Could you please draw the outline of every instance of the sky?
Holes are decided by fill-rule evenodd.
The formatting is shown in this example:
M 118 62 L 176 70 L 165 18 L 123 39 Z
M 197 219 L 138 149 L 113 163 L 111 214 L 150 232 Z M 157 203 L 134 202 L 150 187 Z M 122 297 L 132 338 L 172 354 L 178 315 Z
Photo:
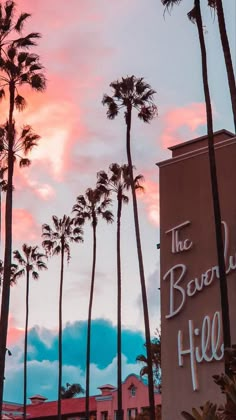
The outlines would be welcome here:
M 113 121 L 106 119 L 106 110 L 101 104 L 103 93 L 112 94 L 109 83 L 122 77 L 133 75 L 144 78 L 156 92 L 155 99 L 159 115 L 149 124 L 144 124 L 133 115 L 131 142 L 133 160 L 137 173 L 144 176 L 145 193 L 139 194 L 138 201 L 151 330 L 153 336 L 160 323 L 159 274 L 159 252 L 156 248 L 159 238 L 159 183 L 157 162 L 172 157 L 167 147 L 206 134 L 206 120 L 201 75 L 201 61 L 196 26 L 189 22 L 186 15 L 193 2 L 184 1 L 170 13 L 165 12 L 160 0 L 121 0 L 117 2 L 106 0 L 69 0 L 18 0 L 18 12 L 25 11 L 33 14 L 26 24 L 26 31 L 39 31 L 43 36 L 35 50 L 40 56 L 47 80 L 46 93 L 32 93 L 28 88 L 22 91 L 27 101 L 27 108 L 15 117 L 19 129 L 25 124 L 30 124 L 41 137 L 39 145 L 31 154 L 32 165 L 24 169 L 15 168 L 13 221 L 14 239 L 13 249 L 20 249 L 24 241 L 29 245 L 41 245 L 41 224 L 51 222 L 52 215 L 70 215 L 77 196 L 84 193 L 87 188 L 95 186 L 97 171 L 108 169 L 111 162 L 126 163 L 124 119 L 122 113 Z M 49 399 L 56 399 L 57 369 L 57 332 L 58 326 L 59 256 L 47 261 L 48 270 L 41 273 L 38 281 L 31 280 L 30 289 L 28 395 L 41 394 Z M 98 246 L 94 301 L 92 317 L 91 394 L 99 393 L 98 387 L 106 383 L 116 385 L 116 224 L 108 225 L 101 221 L 98 226 Z M 65 269 L 63 308 L 63 384 L 77 382 L 85 386 L 86 321 L 87 317 L 92 258 L 92 230 L 89 224 L 84 229 L 84 243 L 71 246 L 71 262 Z M 144 352 L 144 327 L 131 201 L 123 210 L 122 223 L 122 271 L 123 379 L 132 372 L 138 374 L 141 368 L 135 361 L 137 355 Z M 216 18 L 203 1 L 203 17 L 208 55 L 211 97 L 214 115 L 214 131 L 224 128 L 233 131 L 233 122 L 226 76 Z M 23 338 L 25 314 L 25 280 L 21 279 L 11 290 L 11 298 L 8 346 L 13 354 L 7 358 L 4 400 L 22 402 L 23 366 Z M 236 7 L 234 0 L 223 2 L 234 66 L 236 62 L 236 36 L 235 29 Z M 0 103 L 1 123 L 6 119 L 7 101 Z M 115 201 L 112 209 L 116 212 Z

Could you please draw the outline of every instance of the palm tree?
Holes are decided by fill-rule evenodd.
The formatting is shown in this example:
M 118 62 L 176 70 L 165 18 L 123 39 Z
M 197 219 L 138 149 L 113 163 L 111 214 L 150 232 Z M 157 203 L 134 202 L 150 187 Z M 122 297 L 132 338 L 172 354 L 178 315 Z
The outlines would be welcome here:
M 26 276 L 26 311 L 25 324 L 24 347 L 24 392 L 23 419 L 26 420 L 27 382 L 27 356 L 28 334 L 28 328 L 29 306 L 29 287 L 30 273 L 34 280 L 38 280 L 39 276 L 38 270 L 48 269 L 44 261 L 45 255 L 39 252 L 38 246 L 29 246 L 23 243 L 22 249 L 22 253 L 17 250 L 13 252 L 13 258 L 17 261 L 19 269 L 14 271 L 13 280 L 16 280 L 22 276 Z
M 63 291 L 64 269 L 64 264 L 65 256 L 67 257 L 67 261 L 69 264 L 70 256 L 70 243 L 77 242 L 83 242 L 83 232 L 81 228 L 82 227 L 74 226 L 74 220 L 68 216 L 64 215 L 61 219 L 56 216 L 52 216 L 53 227 L 45 223 L 42 227 L 42 234 L 43 240 L 42 244 L 46 252 L 46 255 L 49 256 L 60 255 L 61 259 L 60 278 L 59 305 L 59 318 L 58 351 L 58 361 L 59 365 L 58 374 L 58 420 L 61 420 L 61 397 L 62 375 L 62 303 Z
M 154 390 L 152 370 L 151 349 L 150 330 L 147 298 L 145 277 L 144 270 L 142 251 L 139 225 L 138 210 L 134 179 L 130 139 L 131 131 L 132 112 L 135 108 L 138 112 L 138 117 L 143 121 L 147 123 L 151 121 L 153 117 L 157 114 L 157 109 L 153 102 L 153 98 L 155 91 L 151 89 L 150 85 L 144 82 L 143 78 L 136 78 L 135 76 L 131 76 L 112 82 L 110 85 L 113 91 L 113 96 L 104 95 L 102 103 L 108 107 L 107 116 L 109 119 L 113 119 L 118 115 L 120 110 L 124 107 L 124 112 L 126 127 L 126 147 L 132 194 L 134 219 L 135 227 L 137 250 L 139 266 L 140 278 L 144 316 L 145 332 L 145 338 L 147 346 L 147 354 L 149 369 L 148 380 L 149 396 L 150 412 L 151 418 L 155 418 L 155 413 Z
M 20 95 L 18 88 L 26 84 L 36 91 L 44 91 L 46 84 L 45 77 L 42 71 L 42 65 L 40 64 L 38 55 L 22 50 L 36 44 L 35 40 L 41 36 L 37 33 L 32 33 L 22 37 L 22 33 L 24 22 L 31 15 L 24 13 L 15 19 L 15 2 L 10 0 L 5 2 L 4 11 L 1 6 L 0 31 L 0 99 L 5 96 L 5 89 L 7 89 L 9 94 L 9 105 L 7 141 L 8 145 L 7 168 L 8 168 L 6 201 L 5 224 L 5 245 L 4 268 L 3 298 L 1 308 L 0 328 L 1 332 L 0 339 L 0 414 L 2 411 L 2 405 L 5 362 L 5 353 L 8 323 L 10 294 L 11 259 L 12 249 L 12 195 L 14 164 L 14 135 L 15 131 L 14 124 L 14 113 L 15 107 L 21 111 L 25 107 L 26 103 L 24 97 Z M 20 33 L 20 37 L 12 40 L 11 35 L 15 32 Z
M 234 121 L 235 133 L 236 131 L 236 86 L 234 72 L 231 55 L 226 26 L 222 1 L 223 0 L 208 0 L 209 6 L 213 8 L 217 13 L 219 29 L 221 41 L 224 57 L 229 87 L 231 99 Z
M 157 330 L 157 335 L 156 337 L 152 339 L 151 344 L 152 357 L 153 373 L 154 381 L 160 390 L 161 388 L 161 336 L 159 332 Z M 145 355 L 141 354 L 136 357 L 136 361 L 142 363 L 143 365 L 140 371 L 140 376 L 148 375 L 148 369 L 147 358 Z
M 202 20 L 200 4 L 200 0 L 194 0 L 194 7 L 188 14 L 189 19 L 193 22 L 197 24 L 198 33 L 201 53 L 202 67 L 202 75 L 204 92 L 206 109 L 207 121 L 208 149 L 212 195 L 214 213 L 214 217 L 216 240 L 217 253 L 219 270 L 220 284 L 221 308 L 222 312 L 223 334 L 225 348 L 231 348 L 230 320 L 229 315 L 228 291 L 225 266 L 223 241 L 221 225 L 221 214 L 216 167 L 214 143 L 213 122 L 211 102 L 208 79 L 207 59 Z M 179 4 L 182 0 L 161 0 L 166 7 L 171 7 L 175 4 Z M 226 373 L 230 374 L 229 367 L 225 360 L 225 369 Z
M 84 394 L 84 390 L 80 384 L 76 383 L 71 384 L 67 383 L 66 382 L 66 387 L 62 386 L 61 387 L 61 399 L 68 399 L 73 398 L 80 394 Z
M 76 199 L 76 204 L 74 205 L 72 210 L 75 214 L 75 222 L 77 225 L 81 225 L 87 220 L 91 221 L 92 228 L 93 232 L 93 255 L 91 279 L 90 292 L 88 315 L 87 340 L 86 365 L 86 400 L 85 415 L 87 420 L 89 419 L 89 406 L 90 384 L 90 356 L 91 328 L 91 320 L 93 297 L 95 276 L 96 262 L 96 253 L 97 247 L 96 236 L 98 220 L 99 217 L 103 218 L 107 223 L 113 222 L 113 216 L 112 212 L 108 208 L 111 203 L 110 199 L 104 196 L 104 194 L 101 189 L 97 188 L 93 189 L 92 188 L 88 188 L 85 193 L 85 195 L 79 195 Z
M 18 136 L 15 130 L 15 124 L 13 124 L 14 136 L 13 150 L 14 162 L 18 160 L 20 168 L 21 167 L 29 166 L 31 162 L 27 156 L 33 147 L 37 146 L 40 136 L 33 132 L 32 128 L 28 125 L 24 126 L 19 135 Z M 8 121 L 4 125 L 0 126 L 0 168 L 1 166 L 0 173 L 0 245 L 1 243 L 1 210 L 2 192 L 7 192 L 7 183 L 4 176 L 7 171 L 8 155 L 9 150 L 8 139 Z
M 130 187 L 130 181 L 129 168 L 127 164 L 121 165 L 121 166 L 116 163 L 112 163 L 109 167 L 110 174 L 108 174 L 104 171 L 101 171 L 97 174 L 98 178 L 97 184 L 99 189 L 103 189 L 106 195 L 115 194 L 117 199 L 117 362 L 117 394 L 118 398 L 117 411 L 117 420 L 123 420 L 122 397 L 122 363 L 121 359 L 122 351 L 121 324 L 121 298 L 122 294 L 121 292 L 122 288 L 121 279 L 121 258 L 120 251 L 121 223 L 122 205 L 128 203 L 129 199 L 125 193 Z M 140 182 L 143 178 L 140 174 L 135 179 L 135 189 L 142 189 Z

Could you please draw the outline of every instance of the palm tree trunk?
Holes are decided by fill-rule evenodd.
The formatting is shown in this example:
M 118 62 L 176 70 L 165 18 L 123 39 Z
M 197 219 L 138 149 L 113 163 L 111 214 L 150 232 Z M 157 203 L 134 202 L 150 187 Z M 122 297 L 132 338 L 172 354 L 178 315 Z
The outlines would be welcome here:
M 90 362 L 91 340 L 91 325 L 92 305 L 93 301 L 94 285 L 95 276 L 96 258 L 96 222 L 93 221 L 93 254 L 92 273 L 91 277 L 90 296 L 89 302 L 88 317 L 87 338 L 87 342 L 86 363 L 86 399 L 85 414 L 86 420 L 89 420 L 89 408 L 90 386 Z
M 8 126 L 8 172 L 6 201 L 5 220 L 5 243 L 4 266 L 3 286 L 2 295 L 0 326 L 1 335 L 0 336 L 0 417 L 2 412 L 2 407 L 4 383 L 5 362 L 6 348 L 8 325 L 10 298 L 10 286 L 11 268 L 12 246 L 12 203 L 13 199 L 12 194 L 14 164 L 13 143 L 14 145 L 14 129 L 13 116 L 14 106 L 15 90 L 14 85 L 10 84 L 9 90 L 10 98 L 10 102 Z
M 234 72 L 231 55 L 229 43 L 227 33 L 226 27 L 223 7 L 222 0 L 216 0 L 216 5 L 218 20 L 220 35 L 222 47 L 224 55 L 225 62 L 227 74 L 229 88 L 230 90 L 231 101 L 233 113 L 234 120 L 235 134 L 236 132 L 236 88 Z
M 61 420 L 62 417 L 61 412 L 61 397 L 62 375 L 62 307 L 63 287 L 64 265 L 64 243 L 62 239 L 61 250 L 61 260 L 60 281 L 59 302 L 59 325 L 58 346 L 58 420 Z
M 121 331 L 121 266 L 120 243 L 120 224 L 121 220 L 122 202 L 122 197 L 118 196 L 117 220 L 117 390 L 118 388 L 117 397 L 117 420 L 123 420 L 122 397 L 122 363 L 121 356 L 122 352 Z
M 2 245 L 2 188 L 0 185 L 0 257 L 1 259 Z
M 201 12 L 199 0 L 195 0 L 196 15 L 196 19 L 201 50 L 202 62 L 202 74 L 206 107 L 207 121 L 208 147 L 211 183 L 214 212 L 214 216 L 216 240 L 218 261 L 220 282 L 221 310 L 222 309 L 223 336 L 225 349 L 231 346 L 230 324 L 229 313 L 228 295 L 226 273 L 225 266 L 223 241 L 222 234 L 221 217 L 219 197 L 217 177 L 215 155 L 214 145 L 213 128 L 212 112 L 208 81 L 207 62 L 206 51 L 203 30 Z M 229 366 L 225 363 L 225 370 L 228 375 L 229 373 Z
M 28 325 L 29 305 L 29 270 L 27 266 L 26 273 L 26 310 L 25 327 L 24 346 L 24 394 L 23 413 L 23 419 L 26 420 L 26 412 L 27 392 L 27 352 L 28 332 Z
M 135 184 L 134 186 L 133 167 L 131 153 L 130 141 L 131 121 L 132 110 L 132 106 L 130 103 L 127 107 L 126 122 L 127 127 L 126 134 L 126 140 L 127 156 L 130 175 L 131 181 L 131 187 L 133 203 L 133 208 L 135 228 L 137 249 L 140 277 L 142 298 L 145 330 L 145 336 L 147 352 L 148 370 L 148 385 L 149 395 L 150 417 L 151 420 L 155 420 L 155 410 L 154 389 L 154 385 L 152 367 L 151 341 L 150 334 L 149 316 L 147 298 L 145 278 L 143 260 L 140 234 L 138 212 L 136 195 Z

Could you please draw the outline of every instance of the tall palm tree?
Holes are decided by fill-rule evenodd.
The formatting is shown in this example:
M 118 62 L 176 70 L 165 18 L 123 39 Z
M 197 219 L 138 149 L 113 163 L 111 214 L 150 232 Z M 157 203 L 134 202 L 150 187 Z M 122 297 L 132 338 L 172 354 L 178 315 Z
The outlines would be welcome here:
M 101 171 L 97 174 L 98 178 L 97 184 L 98 188 L 102 189 L 106 195 L 115 194 L 117 199 L 117 397 L 117 420 L 123 420 L 122 397 L 122 363 L 121 359 L 122 351 L 121 324 L 121 300 L 122 296 L 121 267 L 121 251 L 120 247 L 121 231 L 121 225 L 122 205 L 128 203 L 129 199 L 126 193 L 130 187 L 131 183 L 130 182 L 129 168 L 127 164 L 121 165 L 113 162 L 109 167 L 109 171 L 108 175 L 105 171 Z M 143 178 L 141 175 L 135 176 L 135 188 L 138 189 L 144 189 L 140 184 Z
M 37 146 L 40 136 L 35 133 L 29 125 L 25 125 L 21 130 L 19 136 L 15 130 L 15 124 L 13 124 L 14 136 L 13 150 L 14 162 L 18 161 L 20 167 L 30 166 L 30 160 L 27 156 L 33 147 Z M 1 210 L 2 192 L 7 192 L 7 183 L 4 177 L 7 170 L 9 146 L 8 143 L 8 122 L 0 126 L 0 175 L 0 246 L 1 244 Z
M 202 68 L 202 76 L 205 100 L 207 121 L 208 149 L 212 195 L 214 215 L 216 242 L 218 262 L 219 269 L 221 305 L 223 329 L 224 346 L 227 348 L 231 347 L 231 340 L 230 325 L 229 310 L 228 293 L 224 255 L 224 250 L 221 223 L 221 215 L 219 195 L 218 186 L 215 155 L 214 142 L 213 123 L 212 110 L 208 78 L 207 58 L 203 27 L 200 4 L 200 0 L 194 0 L 194 7 L 188 14 L 189 19 L 197 25 L 201 54 Z M 166 7 L 171 7 L 175 4 L 179 4 L 182 0 L 161 0 Z M 226 361 L 225 363 L 225 369 L 226 373 L 230 374 L 229 367 Z
M 93 254 L 92 267 L 90 291 L 88 314 L 87 340 L 86 363 L 86 400 L 85 415 L 87 420 L 89 419 L 89 406 L 90 384 L 90 356 L 91 344 L 90 346 L 91 338 L 91 320 L 93 299 L 95 275 L 96 263 L 97 240 L 96 235 L 99 216 L 108 223 L 113 222 L 113 214 L 108 208 L 112 202 L 109 198 L 105 197 L 101 189 L 97 188 L 93 189 L 88 187 L 84 195 L 79 195 L 76 199 L 76 204 L 74 205 L 72 210 L 75 214 L 75 222 L 78 226 L 86 222 L 84 221 L 91 221 L 93 233 Z
M 73 398 L 80 394 L 84 394 L 84 390 L 80 384 L 76 383 L 70 384 L 71 383 L 66 383 L 66 387 L 62 386 L 61 389 L 61 399 L 68 399 Z
M 30 166 L 30 160 L 28 157 L 29 152 L 37 145 L 40 138 L 32 129 L 29 125 L 23 127 L 18 135 L 15 129 L 15 122 L 12 123 L 12 142 L 11 147 L 8 140 L 9 128 L 9 122 L 0 127 L 0 143 L 1 153 L 0 160 L 2 168 L 7 168 L 8 174 L 7 181 L 3 180 L 1 182 L 2 190 L 6 191 L 5 229 L 6 238 L 5 242 L 4 270 L 4 274 L 3 291 L 2 289 L 3 296 L 1 310 L 0 328 L 2 332 L 0 336 L 0 409 L 1 410 L 3 388 L 2 379 L 2 372 L 4 378 L 5 358 L 1 349 L 5 347 L 8 324 L 8 320 L 10 296 L 11 260 L 11 256 L 7 253 L 12 249 L 12 208 L 13 178 L 13 171 L 15 162 L 18 161 L 20 167 Z M 9 156 L 11 156 L 12 170 L 12 175 L 9 179 Z M 10 263 L 10 273 L 5 264 L 7 264 Z M 9 228 L 10 230 L 10 236 L 8 236 Z M 11 187 L 9 190 L 9 183 L 10 182 Z
M 120 110 L 124 108 L 124 114 L 126 126 L 126 147 L 131 186 L 136 239 L 140 278 L 144 316 L 145 332 L 145 338 L 147 346 L 147 354 L 149 370 L 148 379 L 150 413 L 152 420 L 155 416 L 155 412 L 154 391 L 152 369 L 151 348 L 150 332 L 148 308 L 145 277 L 142 252 L 139 222 L 137 202 L 133 171 L 133 166 L 131 152 L 131 127 L 132 113 L 135 108 L 138 112 L 138 117 L 143 121 L 147 123 L 151 121 L 153 117 L 157 114 L 157 109 L 153 102 L 153 98 L 155 91 L 151 89 L 150 85 L 144 82 L 143 78 L 136 78 L 135 76 L 131 76 L 112 82 L 110 85 L 113 91 L 113 96 L 104 95 L 102 103 L 108 107 L 107 116 L 109 119 L 113 119 L 118 115 Z
M 219 29 L 221 41 L 224 57 L 227 75 L 229 88 L 230 92 L 232 108 L 234 120 L 235 133 L 236 131 L 236 87 L 234 71 L 233 67 L 231 54 L 226 27 L 223 5 L 222 0 L 208 0 L 209 6 L 213 8 L 217 13 Z
M 16 280 L 24 275 L 26 278 L 26 313 L 25 322 L 24 345 L 24 388 L 23 393 L 24 397 L 23 412 L 23 419 L 26 420 L 26 413 L 27 391 L 27 357 L 28 335 L 28 329 L 29 307 L 29 286 L 30 274 L 34 280 L 38 280 L 39 276 L 38 270 L 48 269 L 44 261 L 45 255 L 39 252 L 38 246 L 29 246 L 23 243 L 22 249 L 22 253 L 17 250 L 13 252 L 13 257 L 17 262 L 18 266 L 18 270 L 14 271 L 13 280 Z
M 226 273 L 224 254 L 224 249 L 221 224 L 221 215 L 216 166 L 214 143 L 213 124 L 212 111 L 209 87 L 208 79 L 207 58 L 206 51 L 203 28 L 200 4 L 200 0 L 194 0 L 194 7 L 188 15 L 191 20 L 197 24 L 200 47 L 201 47 L 202 67 L 202 75 L 205 99 L 207 119 L 208 143 L 208 151 L 210 168 L 211 184 L 213 201 L 215 228 L 219 271 L 220 281 L 221 308 L 222 310 L 223 333 L 225 349 L 231 347 L 231 342 L 230 323 L 229 312 L 228 291 Z M 229 366 L 225 360 L 225 367 L 226 373 L 230 373 Z
M 82 227 L 74 226 L 74 220 L 68 216 L 64 215 L 61 219 L 56 216 L 52 216 L 53 227 L 45 223 L 42 227 L 42 234 L 43 240 L 42 244 L 48 256 L 60 255 L 61 259 L 60 274 L 59 308 L 59 323 L 58 346 L 58 361 L 59 365 L 58 372 L 58 420 L 61 420 L 61 397 L 62 375 L 62 302 L 63 292 L 64 270 L 64 261 L 66 256 L 69 264 L 70 256 L 70 243 L 76 243 L 83 242 L 83 232 L 81 228 Z
M 11 255 L 12 255 L 12 195 L 14 164 L 14 154 L 13 150 L 14 142 L 14 112 L 15 108 L 21 111 L 26 104 L 24 97 L 20 94 L 18 89 L 24 85 L 28 85 L 35 91 L 44 91 L 46 84 L 45 76 L 42 72 L 42 65 L 40 64 L 38 55 L 23 50 L 34 45 L 36 40 L 41 36 L 37 33 L 32 33 L 22 37 L 23 26 L 25 21 L 30 15 L 25 13 L 21 14 L 18 18 L 15 18 L 15 2 L 10 0 L 5 2 L 5 6 L 0 8 L 1 12 L 0 19 L 0 99 L 5 96 L 5 90 L 7 89 L 9 97 L 8 130 L 7 136 L 8 146 L 7 168 L 8 168 L 6 201 L 5 224 L 5 244 L 3 296 L 1 308 L 0 328 L 1 332 L 0 339 L 0 414 L 2 411 L 2 405 L 4 378 L 5 362 L 5 352 L 7 335 L 10 297 Z M 20 37 L 11 40 L 15 32 L 20 33 Z

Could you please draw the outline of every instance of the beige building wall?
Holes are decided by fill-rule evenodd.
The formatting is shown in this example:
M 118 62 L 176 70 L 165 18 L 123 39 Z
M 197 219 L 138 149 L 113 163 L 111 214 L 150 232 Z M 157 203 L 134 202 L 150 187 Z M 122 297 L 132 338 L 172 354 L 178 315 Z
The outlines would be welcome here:
M 207 144 L 207 137 L 202 137 L 171 148 L 172 158 L 158 164 L 160 169 L 160 177 L 161 281 L 161 317 L 162 339 L 162 369 L 163 375 L 162 400 L 163 420 L 181 420 L 181 410 L 190 411 L 192 407 L 198 407 L 208 400 L 220 403 L 222 396 L 211 375 L 223 372 L 224 367 L 223 360 L 222 328 L 220 315 L 221 307 L 220 300 L 212 201 Z M 224 235 L 226 266 L 228 270 L 228 280 L 231 324 L 232 342 L 236 344 L 236 331 L 234 324 L 236 317 L 236 139 L 233 134 L 225 130 L 215 133 L 215 145 L 219 188 Z

